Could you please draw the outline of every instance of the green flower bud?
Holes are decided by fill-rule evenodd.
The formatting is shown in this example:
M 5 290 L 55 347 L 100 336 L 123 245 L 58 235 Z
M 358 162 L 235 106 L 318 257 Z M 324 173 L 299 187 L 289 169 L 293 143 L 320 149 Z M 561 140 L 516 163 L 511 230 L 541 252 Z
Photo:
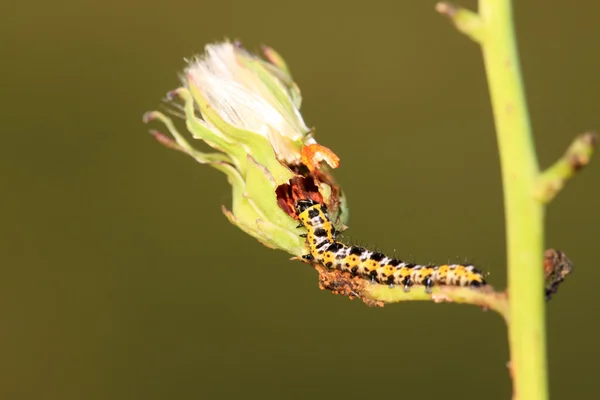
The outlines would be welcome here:
M 267 246 L 283 250 L 295 256 L 304 255 L 304 239 L 299 236 L 304 230 L 297 227 L 293 202 L 299 197 L 316 197 L 328 205 L 340 231 L 344 223 L 338 216 L 346 216 L 340 190 L 330 177 L 326 166 L 321 167 L 320 162 L 325 161 L 335 168 L 339 160 L 330 150 L 317 144 L 300 113 L 301 95 L 283 59 L 269 47 L 264 49 L 269 62 L 249 53 L 236 44 L 226 42 L 206 46 L 205 54 L 189 62 L 183 76 L 183 86 L 169 93 L 169 100 L 181 100 L 187 128 L 194 139 L 202 140 L 218 152 L 207 153 L 196 150 L 177 130 L 171 119 L 157 110 L 144 115 L 144 121 L 159 120 L 164 124 L 173 138 L 153 130 L 154 136 L 163 144 L 188 154 L 200 163 L 209 165 L 225 173 L 232 188 L 232 210 L 222 209 L 231 222 Z

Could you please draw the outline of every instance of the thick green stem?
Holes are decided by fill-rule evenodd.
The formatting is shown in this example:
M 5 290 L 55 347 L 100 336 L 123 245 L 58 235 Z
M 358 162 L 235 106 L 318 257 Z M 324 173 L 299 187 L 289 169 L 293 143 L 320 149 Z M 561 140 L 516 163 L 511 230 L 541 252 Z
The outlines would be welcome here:
M 513 25 L 511 0 L 479 0 L 479 13 L 485 27 L 485 32 L 481 43 L 493 110 L 501 162 L 504 195 L 507 247 L 509 306 L 511 318 L 509 326 L 509 336 L 513 382 L 513 395 L 514 399 L 542 400 L 548 398 L 546 361 L 545 310 L 544 299 L 541 295 L 544 285 L 543 273 L 539 267 L 543 262 L 543 205 L 533 197 L 533 191 L 539 173 L 522 81 Z
M 508 324 L 511 361 L 511 374 L 513 378 L 513 399 L 543 400 L 548 398 L 547 380 L 544 297 L 540 295 L 544 289 L 544 275 L 539 267 L 543 262 L 544 205 L 534 194 L 539 177 L 539 172 L 521 75 L 514 30 L 511 0 L 479 0 L 479 11 L 478 16 L 455 6 L 443 3 L 437 5 L 437 10 L 451 18 L 459 30 L 481 45 L 489 87 L 500 155 L 504 195 L 507 245 L 509 307 L 510 320 Z

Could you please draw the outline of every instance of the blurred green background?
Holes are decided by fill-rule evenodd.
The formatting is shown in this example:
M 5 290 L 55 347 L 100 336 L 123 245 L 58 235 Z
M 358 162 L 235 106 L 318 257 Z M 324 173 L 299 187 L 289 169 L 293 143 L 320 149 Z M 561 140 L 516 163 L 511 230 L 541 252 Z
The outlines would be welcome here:
M 154 142 L 140 118 L 145 111 L 158 108 L 166 92 L 176 87 L 185 58 L 201 52 L 206 43 L 227 37 L 241 40 L 252 51 L 267 43 L 285 56 L 304 95 L 303 115 L 310 126 L 317 126 L 317 139 L 343 158 L 336 175 L 348 196 L 351 213 L 349 236 L 409 260 L 443 262 L 466 257 L 490 273 L 489 281 L 498 288 L 505 285 L 504 227 L 499 165 L 485 78 L 479 49 L 434 11 L 434 1 L 302 2 L 272 1 L 39 1 L 3 4 L 0 76 L 2 92 L 0 279 L 0 399 L 255 399 L 419 398 L 508 399 L 511 388 L 505 365 L 508 360 L 505 327 L 498 315 L 469 306 L 424 303 L 402 304 L 376 309 L 318 290 L 315 272 L 281 252 L 269 250 L 227 222 L 219 207 L 230 204 L 230 189 L 222 175 Z M 599 2 L 551 3 L 538 0 L 519 3 L 516 10 L 520 49 L 540 161 L 544 167 L 560 156 L 577 132 L 599 127 Z M 547 308 L 551 389 L 554 398 L 579 398 L 598 391 L 597 365 L 600 322 L 598 318 L 600 159 L 567 186 L 547 211 L 547 244 L 565 251 L 577 268 Z

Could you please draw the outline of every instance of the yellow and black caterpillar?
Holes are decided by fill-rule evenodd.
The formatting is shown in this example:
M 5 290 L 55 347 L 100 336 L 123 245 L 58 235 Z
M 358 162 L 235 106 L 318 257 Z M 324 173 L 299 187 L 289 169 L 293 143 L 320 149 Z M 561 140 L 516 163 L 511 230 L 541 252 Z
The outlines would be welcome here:
M 328 216 L 326 206 L 315 201 L 306 199 L 297 201 L 296 209 L 301 225 L 307 229 L 306 242 L 309 252 L 303 258 L 322 264 L 326 267 L 352 273 L 353 275 L 367 278 L 377 283 L 403 286 L 407 292 L 414 285 L 424 286 L 429 293 L 434 285 L 444 285 L 470 287 L 479 287 L 487 284 L 481 272 L 471 265 L 420 265 L 409 263 L 390 257 L 378 252 L 371 252 L 364 248 L 355 246 L 349 246 L 336 241 L 336 231 Z

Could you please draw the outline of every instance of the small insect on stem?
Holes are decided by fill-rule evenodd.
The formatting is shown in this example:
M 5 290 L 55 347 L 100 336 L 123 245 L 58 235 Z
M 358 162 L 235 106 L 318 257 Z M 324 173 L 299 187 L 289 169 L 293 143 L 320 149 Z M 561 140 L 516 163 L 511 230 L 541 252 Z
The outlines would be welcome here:
M 376 283 L 402 286 L 406 292 L 413 286 L 423 286 L 426 292 L 430 294 L 432 286 L 443 285 L 467 287 L 479 287 L 487 284 L 481 272 L 471 265 L 456 264 L 452 265 L 421 265 L 409 263 L 390 257 L 378 252 L 373 252 L 359 246 L 348 246 L 336 240 L 336 232 L 327 213 L 327 209 L 324 205 L 309 199 L 297 201 L 296 206 L 299 220 L 307 230 L 306 243 L 309 252 L 304 258 L 320 264 L 327 268 L 344 271 Z

